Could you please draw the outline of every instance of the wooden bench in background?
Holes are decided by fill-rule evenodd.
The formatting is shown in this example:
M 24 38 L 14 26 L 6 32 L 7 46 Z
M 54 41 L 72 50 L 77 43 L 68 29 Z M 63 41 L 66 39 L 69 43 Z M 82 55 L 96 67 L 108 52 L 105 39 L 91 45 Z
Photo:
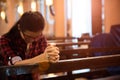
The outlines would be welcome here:
M 81 42 L 86 41 L 91 41 L 91 38 L 93 37 L 50 37 L 52 38 L 47 38 L 47 41 L 50 42 L 70 42 L 75 40 L 76 41 L 78 42 L 81 41 L 79 42 L 83 41 Z
M 90 42 L 63 42 L 59 43 L 55 43 L 57 44 L 55 45 L 61 49 L 72 49 L 76 47 L 72 47 L 75 46 L 77 47 L 75 48 L 77 48 L 81 46 L 82 45 L 87 45 L 89 47 Z
M 74 46 L 80 47 L 81 45 L 85 45 L 89 46 L 91 38 L 86 38 L 72 37 L 53 37 L 51 38 L 47 38 L 47 42 L 50 43 L 56 43 L 56 44 L 60 49 L 64 49 L 71 48 Z
M 78 38 L 79 37 L 50 37 L 52 38 L 47 38 L 48 43 L 49 42 L 53 42 L 57 43 L 62 42 L 71 42 L 72 40 L 76 40 L 77 42 Z
M 94 57 L 95 55 L 93 54 L 100 52 L 101 54 L 103 53 L 114 54 L 120 54 L 120 47 L 105 47 L 103 48 L 91 48 L 79 49 L 81 48 L 73 49 L 64 49 L 60 50 L 60 53 L 61 59 L 68 59 L 79 58 L 90 57 Z M 104 55 L 106 54 L 103 54 Z

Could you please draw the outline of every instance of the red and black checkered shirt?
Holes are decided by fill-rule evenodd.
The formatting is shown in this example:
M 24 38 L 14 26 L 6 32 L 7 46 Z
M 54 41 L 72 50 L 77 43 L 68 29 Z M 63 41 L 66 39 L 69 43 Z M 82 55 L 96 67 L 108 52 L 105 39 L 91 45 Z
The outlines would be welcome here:
M 27 55 L 25 54 L 26 52 L 27 45 L 23 39 L 21 37 L 19 32 L 15 33 L 15 35 L 18 34 L 17 36 L 9 36 L 9 34 L 6 34 L 0 37 L 0 61 L 2 61 L 3 65 L 8 65 L 8 63 L 11 56 L 11 58 L 17 56 L 18 56 L 23 60 L 27 59 L 32 58 L 44 52 L 45 48 L 47 47 L 47 43 L 46 39 L 43 35 L 41 36 L 36 40 L 31 43 L 29 49 L 29 53 L 27 50 Z M 11 80 L 27 80 L 30 78 L 26 78 L 22 76 L 18 76 L 18 78 L 14 79 Z M 30 80 L 32 80 L 31 78 Z

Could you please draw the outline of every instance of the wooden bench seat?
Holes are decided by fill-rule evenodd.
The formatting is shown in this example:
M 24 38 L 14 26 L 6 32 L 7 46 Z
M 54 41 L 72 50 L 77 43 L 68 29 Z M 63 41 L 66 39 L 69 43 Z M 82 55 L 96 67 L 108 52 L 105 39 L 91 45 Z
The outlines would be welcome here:
M 120 54 L 115 54 L 117 55 L 110 55 L 95 57 L 82 58 L 74 59 L 65 60 L 61 60 L 57 63 L 53 64 L 49 64 L 49 66 L 48 63 L 42 63 L 30 65 L 20 65 L 14 66 L 16 65 L 10 66 L 1 66 L 0 69 L 1 80 L 5 80 L 5 77 L 13 75 L 18 75 L 31 73 L 37 70 L 38 71 L 42 74 L 54 73 L 61 72 L 70 72 L 74 70 L 84 69 L 86 68 L 95 69 L 104 68 L 112 66 L 120 66 L 120 62 L 119 64 L 120 58 Z M 44 68 L 46 65 L 46 64 L 48 65 L 48 68 L 44 69 Z M 67 77 L 68 78 L 71 76 Z

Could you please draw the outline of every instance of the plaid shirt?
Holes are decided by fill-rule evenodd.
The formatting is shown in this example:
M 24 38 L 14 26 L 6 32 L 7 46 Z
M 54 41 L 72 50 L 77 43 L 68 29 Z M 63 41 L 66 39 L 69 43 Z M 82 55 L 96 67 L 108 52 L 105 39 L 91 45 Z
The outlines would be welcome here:
M 0 61 L 2 61 L 3 65 L 9 65 L 9 63 L 10 59 L 16 57 L 16 56 L 20 58 L 22 59 L 20 60 L 24 60 L 27 59 L 32 58 L 44 52 L 45 49 L 47 45 L 47 43 L 46 39 L 43 35 L 39 37 L 29 45 L 29 52 L 28 50 L 26 54 L 26 51 L 27 45 L 23 39 L 21 37 L 19 32 L 18 32 L 14 34 L 19 34 L 16 36 L 10 36 L 7 34 L 4 35 L 0 37 Z M 11 80 L 31 80 L 33 79 L 26 78 L 22 76 L 16 76 L 18 77 L 14 77 L 17 79 L 13 79 L 13 76 Z

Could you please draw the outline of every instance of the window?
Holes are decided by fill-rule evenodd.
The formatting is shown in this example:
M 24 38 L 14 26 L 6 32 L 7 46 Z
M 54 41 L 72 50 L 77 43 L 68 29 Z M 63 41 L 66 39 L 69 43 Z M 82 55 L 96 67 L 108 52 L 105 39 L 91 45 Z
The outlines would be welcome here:
M 70 5 L 68 6 L 67 10 L 69 10 L 68 12 L 70 12 L 70 9 L 71 9 L 71 14 L 70 13 L 68 13 L 68 17 L 69 17 L 69 15 L 71 15 L 71 19 L 72 21 L 71 21 L 71 27 L 72 27 L 72 36 L 74 36 L 74 37 L 80 37 L 82 33 L 83 34 L 83 33 L 88 33 L 91 34 L 93 32 L 91 31 L 92 22 L 91 21 L 93 21 L 91 20 L 91 0 L 68 0 L 69 3 L 70 4 L 70 2 L 69 1 L 71 1 L 71 6 Z

